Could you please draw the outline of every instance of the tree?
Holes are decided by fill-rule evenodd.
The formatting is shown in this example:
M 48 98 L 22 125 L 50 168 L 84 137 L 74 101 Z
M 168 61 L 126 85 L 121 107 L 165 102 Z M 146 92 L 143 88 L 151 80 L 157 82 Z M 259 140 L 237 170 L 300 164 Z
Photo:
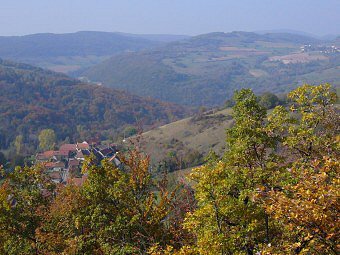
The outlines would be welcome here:
M 16 254 L 39 254 L 39 242 L 36 233 L 37 230 L 42 223 L 50 203 L 53 198 L 53 193 L 55 186 L 43 172 L 40 168 L 18 167 L 11 173 L 5 175 L 5 180 L 0 187 L 0 253 L 13 255 Z
M 288 96 L 292 104 L 290 108 L 292 117 L 287 122 L 288 112 L 280 108 L 276 108 L 275 122 L 281 129 L 282 145 L 288 160 L 287 169 L 289 177 L 280 189 L 272 190 L 264 197 L 266 210 L 279 222 L 282 236 L 272 243 L 271 247 L 264 247 L 268 254 L 338 254 L 337 241 L 339 237 L 339 225 L 337 221 L 340 206 L 339 201 L 339 136 L 338 125 L 340 117 L 333 104 L 336 100 L 336 94 L 332 92 L 330 84 L 324 84 L 313 86 L 307 84 L 291 92 Z
M 327 252 L 335 255 L 338 225 L 335 220 L 338 215 L 339 164 L 338 162 L 339 140 L 338 126 L 340 118 L 333 105 L 336 99 L 328 84 L 322 84 L 318 86 L 304 85 L 291 92 L 288 96 L 291 102 L 290 113 L 284 106 L 277 106 L 269 115 L 250 90 L 241 90 L 235 94 L 234 119 L 236 124 L 227 131 L 227 150 L 222 159 L 213 156 L 204 166 L 194 169 L 191 175 L 192 180 L 196 181 L 195 189 L 198 208 L 186 216 L 185 227 L 196 235 L 197 243 L 190 248 L 200 254 L 254 254 L 258 252 L 266 254 L 295 254 L 312 252 L 312 254 Z
M 138 133 L 138 131 L 136 127 L 132 126 L 128 126 L 126 127 L 125 127 L 123 132 L 124 134 L 124 138 L 126 138 L 134 135 Z
M 278 97 L 274 94 L 269 92 L 267 92 L 263 94 L 259 97 L 259 102 L 261 106 L 265 107 L 267 109 L 271 109 L 278 105 L 279 105 L 280 101 Z
M 211 152 L 204 165 L 193 170 L 189 178 L 196 183 L 191 187 L 184 183 L 169 183 L 166 175 L 154 177 L 151 171 L 149 157 L 134 148 L 119 156 L 123 164 L 118 167 L 107 160 L 98 162 L 93 155 L 83 165 L 83 186 L 71 184 L 56 186 L 39 166 L 18 168 L 8 174 L 0 165 L 0 254 L 92 254 L 96 255 L 113 254 L 189 255 L 232 254 L 338 254 L 339 226 L 339 168 L 339 114 L 333 104 L 337 100 L 328 83 L 317 86 L 304 85 L 289 93 L 290 107 L 278 106 L 268 113 L 251 90 L 245 89 L 235 92 L 233 112 L 235 122 L 232 128 L 227 130 L 226 151 L 222 158 Z
M 175 234 L 169 228 L 170 224 L 167 218 L 171 212 L 174 193 L 167 190 L 165 178 L 159 182 L 151 178 L 149 166 L 149 158 L 133 149 L 126 157 L 121 156 L 124 163 L 124 169 L 120 169 L 110 162 L 104 161 L 99 166 L 92 164 L 90 159 L 84 166 L 87 178 L 82 187 L 78 188 L 72 185 L 61 191 L 51 206 L 50 213 L 44 224 L 39 230 L 45 253 L 50 254 L 61 253 L 72 254 L 146 254 L 149 248 L 157 244 L 163 247 L 171 243 Z
M 39 141 L 39 146 L 41 150 L 51 150 L 54 148 L 56 141 L 56 136 L 54 130 L 50 129 L 43 129 L 40 133 L 38 137 Z
M 257 98 L 251 90 L 243 89 L 235 94 L 234 98 L 235 102 L 233 109 L 234 113 L 235 125 L 227 131 L 227 150 L 222 160 L 213 155 L 205 166 L 192 170 L 191 178 L 197 182 L 195 188 L 198 207 L 193 213 L 189 214 L 185 224 L 187 228 L 197 235 L 197 244 L 196 249 L 199 254 L 231 254 L 235 253 L 246 254 L 254 254 L 258 246 L 264 243 L 269 243 L 273 237 L 276 230 L 275 223 L 271 222 L 263 207 L 263 202 L 252 200 L 253 194 L 258 188 L 269 189 L 277 185 L 280 179 L 280 157 L 276 156 L 274 152 L 279 141 L 278 137 L 268 132 L 268 127 L 274 124 L 266 120 L 266 110 L 258 102 Z
M 325 156 L 324 159 L 311 161 L 309 164 L 294 164 L 290 171 L 297 182 L 284 186 L 283 191 L 270 191 L 270 197 L 267 201 L 267 212 L 282 223 L 283 236 L 270 247 L 265 248 L 269 254 L 338 254 L 338 241 L 340 237 L 339 232 L 340 225 L 338 220 L 340 204 L 339 199 L 339 192 L 340 188 L 339 173 L 340 165 L 338 161 Z
M 14 143 L 14 145 L 16 149 L 16 154 L 19 155 L 21 154 L 23 145 L 23 136 L 21 135 L 17 135 L 19 136 L 16 136 Z
M 287 94 L 292 103 L 290 109 L 294 117 L 293 122 L 288 127 L 288 134 L 286 135 L 284 144 L 297 156 L 301 159 L 308 160 L 315 158 L 321 158 L 325 155 L 335 155 L 339 148 L 339 144 L 337 139 L 338 135 L 338 128 L 340 117 L 336 111 L 334 105 L 337 95 L 331 91 L 331 86 L 328 84 L 323 84 L 316 86 L 306 84 Z

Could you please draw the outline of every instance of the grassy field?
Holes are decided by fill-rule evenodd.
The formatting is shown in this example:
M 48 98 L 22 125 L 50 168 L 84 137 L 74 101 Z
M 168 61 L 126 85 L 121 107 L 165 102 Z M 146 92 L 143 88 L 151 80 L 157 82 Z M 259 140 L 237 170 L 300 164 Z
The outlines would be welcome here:
M 142 134 L 140 143 L 143 151 L 150 155 L 153 164 L 156 164 L 161 161 L 167 156 L 169 152 L 174 150 L 180 152 L 196 150 L 204 156 L 212 150 L 221 155 L 223 152 L 225 144 L 225 133 L 227 128 L 231 127 L 233 121 L 231 114 L 232 110 L 229 108 L 218 111 L 209 111 L 198 116 L 188 118 L 165 125 Z M 135 136 L 130 139 L 134 140 Z

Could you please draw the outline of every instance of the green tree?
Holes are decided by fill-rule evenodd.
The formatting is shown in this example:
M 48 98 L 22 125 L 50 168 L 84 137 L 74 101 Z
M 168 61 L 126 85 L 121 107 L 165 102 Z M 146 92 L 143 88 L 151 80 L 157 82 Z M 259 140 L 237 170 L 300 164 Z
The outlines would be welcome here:
M 124 136 L 126 138 L 132 136 L 138 133 L 138 131 L 136 127 L 132 126 L 126 126 L 128 127 L 124 128 L 124 132 L 123 130 Z
M 269 92 L 267 92 L 263 94 L 259 97 L 259 102 L 261 106 L 265 107 L 267 109 L 271 109 L 278 105 L 279 105 L 280 101 L 278 97 L 274 94 Z
M 198 209 L 193 213 L 188 215 L 186 223 L 187 228 L 197 235 L 197 251 L 201 254 L 255 254 L 257 247 L 261 244 L 270 242 L 276 229 L 275 224 L 271 222 L 263 207 L 263 202 L 253 200 L 253 194 L 258 189 L 267 190 L 279 183 L 281 173 L 279 165 L 281 159 L 274 154 L 280 138 L 268 132 L 268 127 L 273 124 L 266 119 L 266 109 L 260 105 L 254 93 L 248 89 L 243 89 L 234 95 L 235 104 L 233 108 L 235 125 L 227 131 L 227 150 L 222 160 L 213 157 L 207 164 L 192 171 L 191 178 L 197 182 L 195 187 Z
M 54 149 L 54 148 L 56 141 L 56 136 L 54 130 L 50 129 L 43 129 L 40 133 L 38 137 L 39 141 L 39 148 L 42 150 L 50 150 Z

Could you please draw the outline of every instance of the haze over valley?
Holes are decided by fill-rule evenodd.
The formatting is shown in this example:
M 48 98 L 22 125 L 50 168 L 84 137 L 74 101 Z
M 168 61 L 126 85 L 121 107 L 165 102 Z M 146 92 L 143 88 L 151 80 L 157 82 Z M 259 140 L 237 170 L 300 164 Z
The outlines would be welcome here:
M 106 86 L 125 90 L 141 96 L 149 96 L 165 101 L 192 106 L 217 106 L 223 104 L 226 98 L 230 98 L 235 90 L 244 87 L 250 87 L 257 93 L 269 92 L 278 93 L 285 93 L 295 87 L 304 83 L 313 83 L 328 82 L 336 86 L 340 85 L 339 76 L 339 36 L 330 40 L 325 40 L 300 34 L 278 33 L 261 33 L 241 32 L 222 33 L 217 32 L 190 37 L 174 35 L 137 35 L 118 33 L 90 32 L 80 32 L 69 34 L 41 34 L 19 37 L 0 37 L 0 56 L 15 61 L 25 62 L 55 71 L 62 72 L 86 81 L 90 81 Z

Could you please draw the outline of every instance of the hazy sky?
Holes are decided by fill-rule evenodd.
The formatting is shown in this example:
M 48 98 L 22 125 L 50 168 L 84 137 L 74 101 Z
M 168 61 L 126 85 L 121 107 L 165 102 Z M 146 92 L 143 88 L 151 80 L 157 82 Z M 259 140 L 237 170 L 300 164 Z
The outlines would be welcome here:
M 192 35 L 216 31 L 222 31 L 227 32 L 237 30 L 252 31 L 278 29 L 289 29 L 298 30 L 320 35 L 331 34 L 340 34 L 340 0 L 0 0 L 0 35 L 19 35 L 44 32 L 62 33 L 84 30 L 109 31 L 115 31 L 135 33 L 150 33 L 187 34 Z

